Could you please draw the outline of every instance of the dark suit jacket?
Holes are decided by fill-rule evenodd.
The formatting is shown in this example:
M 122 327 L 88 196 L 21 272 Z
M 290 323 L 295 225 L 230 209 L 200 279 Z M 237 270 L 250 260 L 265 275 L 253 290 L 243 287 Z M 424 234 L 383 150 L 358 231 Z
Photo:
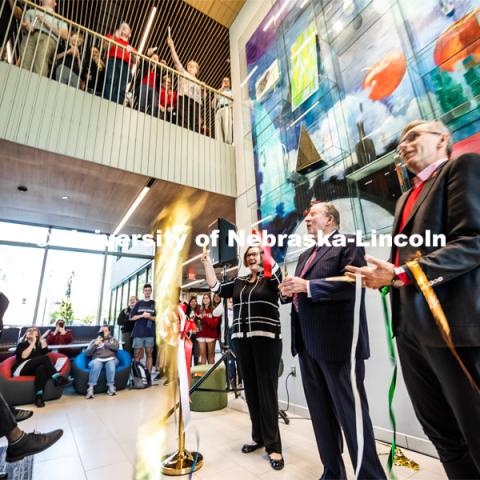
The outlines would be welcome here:
M 447 243 L 446 247 L 414 247 L 408 246 L 399 248 L 400 265 L 404 266 L 405 262 L 414 257 L 418 251 L 421 255 L 419 262 L 438 297 L 450 325 L 454 343 L 458 346 L 480 346 L 480 179 L 480 154 L 466 154 L 447 162 L 426 182 L 420 195 L 402 232 L 408 235 L 423 234 L 428 229 L 434 234 L 445 234 Z M 392 314 L 395 333 L 404 333 L 415 336 L 427 346 L 446 346 L 439 332 L 434 319 L 422 294 L 415 284 L 392 290 Z M 408 191 L 399 199 L 396 208 L 393 233 L 397 233 L 402 211 L 409 193 Z M 396 252 L 395 247 L 392 251 L 392 259 L 395 259 Z
M 310 281 L 311 299 L 304 293 L 299 294 L 299 310 L 298 314 L 292 304 L 291 322 L 292 326 L 292 355 L 300 353 L 305 349 L 311 357 L 319 361 L 345 361 L 350 359 L 353 330 L 355 287 L 351 284 L 340 282 L 328 282 L 322 279 L 331 276 L 344 275 L 346 265 L 365 266 L 364 249 L 348 243 L 345 247 L 322 246 L 303 278 Z M 362 291 L 362 301 L 360 315 L 360 331 L 356 354 L 357 358 L 364 359 L 369 358 L 369 351 L 368 332 L 364 302 L 364 291 Z M 312 247 L 300 255 L 296 269 L 295 276 L 300 276 L 304 266 L 313 249 Z

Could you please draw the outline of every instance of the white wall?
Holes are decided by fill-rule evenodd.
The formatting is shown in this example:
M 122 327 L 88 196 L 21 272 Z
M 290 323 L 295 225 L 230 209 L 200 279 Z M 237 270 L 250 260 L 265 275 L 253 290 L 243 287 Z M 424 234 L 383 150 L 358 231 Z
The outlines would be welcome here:
M 245 43 L 273 4 L 272 0 L 247 0 L 230 30 L 231 71 L 234 99 L 235 150 L 236 158 L 237 185 L 236 218 L 238 228 L 248 229 L 256 217 L 255 180 L 247 95 L 239 86 L 246 74 Z M 370 291 L 366 297 L 370 339 L 371 357 L 366 363 L 366 388 L 369 401 L 372 420 L 375 428 L 376 437 L 385 441 L 391 441 L 390 423 L 388 413 L 388 390 L 392 369 L 389 361 L 381 301 L 379 293 Z M 395 412 L 397 420 L 397 444 L 436 456 L 434 448 L 424 435 L 414 413 L 400 371 L 399 373 L 395 401 Z M 279 398 L 283 409 L 287 398 L 285 387 L 285 379 L 292 365 L 296 367 L 297 376 L 289 378 L 288 383 L 290 398 L 290 413 L 308 416 L 298 363 L 298 358 L 292 358 L 290 351 L 290 306 L 281 306 L 281 315 L 283 342 L 283 357 L 285 371 L 279 382 Z M 379 258 L 388 259 L 388 250 L 375 249 L 367 252 Z M 293 271 L 295 264 L 290 264 L 287 271 Z

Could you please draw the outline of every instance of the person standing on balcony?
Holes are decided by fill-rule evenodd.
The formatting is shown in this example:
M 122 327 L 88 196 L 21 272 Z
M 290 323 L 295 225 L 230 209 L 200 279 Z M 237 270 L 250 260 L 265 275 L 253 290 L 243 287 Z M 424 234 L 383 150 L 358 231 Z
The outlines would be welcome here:
M 134 49 L 129 43 L 132 33 L 130 26 L 124 21 L 113 35 L 109 34 L 105 37 L 114 40 L 106 46 L 108 52 L 107 57 L 108 58 L 106 72 L 106 78 L 104 90 L 104 98 L 108 99 L 120 104 L 123 104 L 125 98 L 126 90 L 130 75 L 130 68 L 133 61 L 133 55 Z
M 163 76 L 161 89 L 160 90 L 160 99 L 159 103 L 160 113 L 160 117 L 165 120 L 170 122 L 175 123 L 176 116 L 176 112 L 177 94 L 172 88 L 172 74 L 166 73 Z
M 84 68 L 82 72 L 82 79 L 85 83 L 85 89 L 89 92 L 99 96 L 103 95 L 105 72 L 105 64 L 101 57 L 100 50 L 97 46 L 93 45 L 90 52 L 90 60 L 84 62 Z
M 43 76 L 49 77 L 50 67 L 54 60 L 56 46 L 60 39 L 66 41 L 68 36 L 68 25 L 57 17 L 48 14 L 41 10 L 33 8 L 27 11 L 23 17 L 22 26 L 25 32 L 21 47 L 21 67 Z M 42 7 L 46 10 L 53 13 L 56 6 L 56 0 L 42 0 Z
M 81 58 L 81 49 L 84 39 L 82 32 L 71 33 L 68 43 L 65 43 L 64 47 L 59 49 L 56 57 L 57 63 L 55 70 L 55 78 L 62 83 L 78 88 L 80 84 Z
M 215 111 L 215 138 L 229 144 L 233 143 L 233 125 L 232 121 L 233 117 L 232 112 L 232 100 L 222 95 L 216 94 L 213 101 L 213 107 Z M 219 92 L 229 96 L 232 96 L 230 77 L 224 77 Z
M 169 35 L 167 41 L 176 69 L 184 75 L 179 77 L 178 82 L 178 96 L 179 106 L 178 111 L 179 125 L 186 127 L 199 133 L 200 123 L 200 112 L 202 101 L 202 90 L 200 84 L 190 80 L 188 78 L 196 80 L 199 72 L 199 66 L 197 62 L 189 59 L 186 70 L 183 66 L 176 52 L 173 40 Z
M 151 53 L 150 58 L 155 63 L 143 62 L 139 73 L 137 77 L 139 85 L 136 88 L 138 99 L 139 110 L 145 113 L 149 113 L 156 117 L 158 116 L 158 106 L 159 102 L 158 97 L 158 93 L 160 86 L 160 75 L 161 67 L 157 64 L 160 60 L 159 55 L 155 53 Z M 149 49 L 149 53 L 155 51 L 156 47 Z

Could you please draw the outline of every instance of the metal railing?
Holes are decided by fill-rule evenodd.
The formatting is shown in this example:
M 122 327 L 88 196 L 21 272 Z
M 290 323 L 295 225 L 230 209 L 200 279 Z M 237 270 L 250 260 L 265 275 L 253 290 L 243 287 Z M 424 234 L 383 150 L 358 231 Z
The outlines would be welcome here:
M 214 136 L 227 143 L 232 143 L 231 109 L 233 98 L 204 84 L 186 73 L 179 72 L 162 63 L 137 52 L 132 46 L 123 46 L 114 40 L 72 22 L 27 0 L 2 0 L 0 15 L 5 15 L 9 5 L 11 11 L 2 40 L 0 58 L 35 73 L 127 106 L 205 135 Z M 222 116 L 217 114 L 224 109 L 226 118 L 221 126 Z
M 0 59 L 19 68 L 60 83 L 83 94 L 97 96 L 121 106 L 122 110 L 114 109 L 115 121 L 119 121 L 117 112 L 121 112 L 121 122 L 127 112 L 136 112 L 212 139 L 214 143 L 229 144 L 233 143 L 232 108 L 233 98 L 199 81 L 186 70 L 180 72 L 168 66 L 154 55 L 154 49 L 150 48 L 146 50 L 150 57 L 137 50 L 122 38 L 102 35 L 72 22 L 63 17 L 28 0 L 0 0 Z M 130 139 L 132 127 L 135 140 L 140 136 L 152 135 L 137 124 L 133 127 L 129 118 L 128 126 Z M 18 98 L 8 104 L 12 112 L 14 108 L 25 108 L 22 92 L 18 92 Z M 100 116 L 101 112 L 89 111 L 89 117 Z M 199 147 L 192 144 L 188 152 L 197 152 Z M 169 129 L 169 135 L 180 134 L 177 129 Z M 0 90 L 0 106 L 6 92 Z M 176 145 L 186 143 L 184 138 L 179 142 L 169 142 Z M 221 155 L 221 150 L 214 146 L 213 151 Z M 162 148 L 155 145 L 155 151 L 162 153 Z M 8 114 L 4 103 L 2 115 Z M 204 148 L 213 148 L 203 141 Z M 163 153 L 170 156 L 172 151 Z M 151 137 L 148 142 L 150 149 Z

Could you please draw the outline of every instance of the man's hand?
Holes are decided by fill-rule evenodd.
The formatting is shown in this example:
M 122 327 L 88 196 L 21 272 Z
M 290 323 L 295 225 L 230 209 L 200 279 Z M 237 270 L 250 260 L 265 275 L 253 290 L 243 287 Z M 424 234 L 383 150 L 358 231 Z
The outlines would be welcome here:
M 362 284 L 368 288 L 377 289 L 390 284 L 394 278 L 394 264 L 366 255 L 365 259 L 371 266 L 356 267 L 350 265 L 346 267 L 346 275 L 355 280 L 355 273 L 360 273 L 362 277 Z
M 296 293 L 307 293 L 308 291 L 307 287 L 308 281 L 300 277 L 292 276 L 287 276 L 284 280 L 282 284 L 278 285 L 283 296 L 291 296 Z
M 151 318 L 151 314 L 148 312 L 144 311 L 143 313 L 143 317 L 148 319 Z

